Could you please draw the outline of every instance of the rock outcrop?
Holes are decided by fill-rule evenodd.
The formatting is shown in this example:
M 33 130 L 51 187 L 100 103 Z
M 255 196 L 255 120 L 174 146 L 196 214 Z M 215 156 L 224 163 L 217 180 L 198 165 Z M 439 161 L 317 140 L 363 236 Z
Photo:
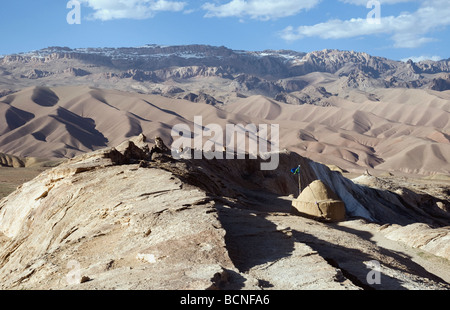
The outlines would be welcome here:
M 0 201 L 0 289 L 286 289 L 364 289 L 368 288 L 401 289 L 450 289 L 448 281 L 426 270 L 408 258 L 375 243 L 363 229 L 378 233 L 390 225 L 399 229 L 402 222 L 414 217 L 418 221 L 429 216 L 414 211 L 407 217 L 380 196 L 376 189 L 365 189 L 324 166 L 313 162 L 294 153 L 280 153 L 280 167 L 273 171 L 259 171 L 261 159 L 207 160 L 175 159 L 148 146 L 142 135 L 115 148 L 108 148 L 74 158 L 44 172 L 35 179 L 22 185 L 12 194 Z M 347 206 L 346 221 L 338 224 L 327 224 L 304 218 L 290 215 L 291 200 L 288 195 L 297 191 L 296 177 L 290 173 L 290 168 L 302 164 L 301 184 L 309 184 L 318 178 L 328 185 Z M 381 267 L 381 283 L 367 283 L 372 261 L 377 261 Z M 438 237 L 447 238 L 443 232 L 448 228 L 426 225 L 434 245 Z M 366 214 L 365 222 L 355 222 L 355 216 Z M 392 210 L 391 219 L 380 211 L 384 208 Z M 449 270 L 447 264 L 441 270 Z
M 345 219 L 345 205 L 328 186 L 318 179 L 307 186 L 302 192 L 297 199 L 295 199 L 292 203 L 293 208 L 291 213 L 329 222 L 338 222 Z
M 16 156 L 12 156 L 7 154 L 0 153 L 0 166 L 11 167 L 17 168 L 21 167 L 25 167 L 25 164 L 24 159 L 20 158 Z
M 450 261 L 450 231 L 448 227 L 438 228 L 433 228 L 426 224 L 422 223 L 416 223 L 405 226 L 395 225 L 391 225 L 382 229 L 383 234 L 389 239 L 402 242 L 412 247 L 421 249 L 427 252 L 444 258 Z
M 194 187 L 187 187 L 171 173 L 160 169 L 139 169 L 138 165 L 121 165 L 142 158 L 133 158 L 137 153 L 133 142 L 121 153 L 114 149 L 104 150 L 71 160 L 54 169 L 47 171 L 31 182 L 25 184 L 0 204 L 2 239 L 0 257 L 0 271 L 3 289 L 10 288 L 48 289 L 59 288 L 77 289 L 81 288 L 122 289 L 203 289 L 214 288 L 220 284 L 221 275 L 234 268 L 225 249 L 224 234 L 212 202 L 208 200 L 204 192 Z M 12 276 L 7 276 L 13 270 Z M 83 281 L 87 277 L 91 280 Z
M 430 87 L 430 89 L 438 91 L 445 91 L 450 90 L 450 75 L 446 75 L 448 76 L 438 77 L 432 80 L 429 87 Z
M 8 154 L 0 153 L 0 167 L 20 168 L 29 167 L 46 166 L 50 167 L 58 164 L 61 160 L 50 160 L 41 158 L 29 157 L 24 158 Z

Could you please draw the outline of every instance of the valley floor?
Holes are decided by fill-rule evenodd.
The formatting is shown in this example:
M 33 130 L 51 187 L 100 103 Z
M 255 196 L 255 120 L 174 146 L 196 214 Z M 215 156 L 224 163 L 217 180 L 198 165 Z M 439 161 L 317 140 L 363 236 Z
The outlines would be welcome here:
M 25 168 L 20 168 L 0 167 L 0 199 L 4 198 L 14 191 L 16 188 L 24 183 L 33 179 L 38 175 L 43 172 L 46 168 L 39 167 Z

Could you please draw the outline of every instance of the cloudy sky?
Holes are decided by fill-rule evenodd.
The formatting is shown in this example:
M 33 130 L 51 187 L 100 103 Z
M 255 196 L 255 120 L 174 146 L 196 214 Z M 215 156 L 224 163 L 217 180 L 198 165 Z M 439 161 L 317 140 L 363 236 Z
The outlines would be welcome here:
M 30 51 L 50 46 L 85 47 L 109 47 L 140 46 L 146 44 L 177 45 L 184 44 L 205 44 L 228 47 L 234 49 L 259 51 L 267 49 L 289 49 L 306 52 L 325 49 L 354 50 L 398 60 L 445 59 L 450 57 L 450 0 L 279 0 L 273 1 L 261 0 L 95 0 L 17 0 L 2 2 L 0 13 L 0 25 L 2 32 L 0 55 Z M 80 5 L 80 15 L 75 12 L 77 1 Z M 72 24 L 67 21 L 76 21 L 78 16 L 81 24 Z

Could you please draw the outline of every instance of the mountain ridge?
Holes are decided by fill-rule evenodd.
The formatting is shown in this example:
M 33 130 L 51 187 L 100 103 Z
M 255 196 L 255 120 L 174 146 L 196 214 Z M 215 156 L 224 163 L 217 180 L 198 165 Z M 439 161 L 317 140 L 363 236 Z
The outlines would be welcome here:
M 266 79 L 270 81 L 301 76 L 314 72 L 321 72 L 335 74 L 339 77 L 362 74 L 368 78 L 377 79 L 384 79 L 384 87 L 392 87 L 408 85 L 415 88 L 430 84 L 433 80 L 423 75 L 446 73 L 450 73 L 450 60 L 430 61 L 422 61 L 415 64 L 411 59 L 406 62 L 391 60 L 377 56 L 372 56 L 364 52 L 333 50 L 329 49 L 307 53 L 286 50 L 244 51 L 206 45 L 191 45 L 169 46 L 148 45 L 143 47 L 127 48 L 86 48 L 72 49 L 65 47 L 52 47 L 26 53 L 7 55 L 0 58 L 0 66 L 8 67 L 9 64 L 18 63 L 25 67 L 29 65 L 49 64 L 53 62 L 73 60 L 77 60 L 91 66 L 104 67 L 102 72 L 107 74 L 106 69 L 111 69 L 110 73 L 127 72 L 135 70 L 150 75 L 155 71 L 177 67 L 213 67 L 230 77 L 241 74 L 254 75 L 259 78 Z M 84 75 L 95 74 L 84 68 L 72 68 L 84 70 Z M 166 81 L 171 78 L 177 77 L 176 73 L 161 79 Z M 50 71 L 46 73 L 54 76 L 62 73 L 57 71 Z M 41 73 L 37 78 L 42 78 L 47 76 Z M 134 74 L 122 76 L 128 79 Z M 391 76 L 395 76 L 395 81 L 391 81 Z M 26 74 L 22 77 L 27 78 Z

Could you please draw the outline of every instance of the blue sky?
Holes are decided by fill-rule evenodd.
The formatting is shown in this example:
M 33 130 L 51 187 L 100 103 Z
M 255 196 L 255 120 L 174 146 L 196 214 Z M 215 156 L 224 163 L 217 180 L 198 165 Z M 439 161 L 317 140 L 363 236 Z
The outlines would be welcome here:
M 73 4 L 79 2 L 81 7 L 80 24 L 69 24 L 66 17 L 74 7 L 68 0 L 17 0 L 2 2 L 0 13 L 0 26 L 1 32 L 0 55 L 24 52 L 52 46 L 83 47 L 129 47 L 147 44 L 177 45 L 186 44 L 206 44 L 244 50 L 289 49 L 305 52 L 326 49 L 354 50 L 397 60 L 412 58 L 416 60 L 425 59 L 445 59 L 450 57 L 450 0 L 275 0 L 197 0 L 193 1 L 175 0 L 72 0 Z

